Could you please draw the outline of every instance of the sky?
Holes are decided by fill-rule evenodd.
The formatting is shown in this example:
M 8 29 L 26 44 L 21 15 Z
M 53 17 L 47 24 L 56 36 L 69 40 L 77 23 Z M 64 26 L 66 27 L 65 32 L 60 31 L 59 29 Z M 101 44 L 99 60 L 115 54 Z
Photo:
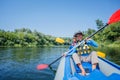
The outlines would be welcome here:
M 72 37 L 76 31 L 85 31 L 89 28 L 97 30 L 97 28 L 95 20 L 99 19 L 106 23 L 108 22 L 109 18 L 116 10 L 120 9 L 120 0 L 0 0 L 0 29 L 2 29 L 6 31 L 14 31 L 15 29 L 28 28 L 32 30 L 33 31 L 35 30 L 42 33 L 47 35 L 51 35 L 57 37 Z

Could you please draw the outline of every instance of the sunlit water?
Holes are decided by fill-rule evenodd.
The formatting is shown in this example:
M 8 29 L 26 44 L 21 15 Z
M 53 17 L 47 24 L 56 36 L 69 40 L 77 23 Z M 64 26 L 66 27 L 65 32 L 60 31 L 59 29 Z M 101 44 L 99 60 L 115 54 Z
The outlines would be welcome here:
M 60 56 L 62 55 L 60 54 L 68 49 L 66 48 L 0 48 L 0 80 L 53 80 L 55 75 L 54 71 L 52 71 L 54 70 L 56 70 L 58 66 L 59 61 L 53 64 L 52 67 L 54 69 L 52 70 L 49 68 L 45 69 L 46 70 L 41 70 L 41 71 L 36 69 L 36 66 L 39 64 L 44 63 L 48 64 L 50 63 Z

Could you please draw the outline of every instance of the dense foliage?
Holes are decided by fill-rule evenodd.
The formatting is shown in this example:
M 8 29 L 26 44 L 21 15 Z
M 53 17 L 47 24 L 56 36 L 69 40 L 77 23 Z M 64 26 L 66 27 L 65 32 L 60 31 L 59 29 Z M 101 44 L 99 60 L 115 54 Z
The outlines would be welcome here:
M 120 44 L 120 22 L 116 22 L 118 23 L 114 23 L 108 26 L 103 30 L 102 30 L 96 34 L 94 34 L 96 35 L 92 37 L 93 39 L 99 43 L 103 43 L 103 44 L 107 43 L 114 44 Z M 88 30 L 83 32 L 85 34 L 85 38 L 86 37 L 95 32 L 96 30 L 89 28 Z M 104 26 L 104 25 L 102 21 L 98 19 L 99 20 L 96 20 L 97 27 L 98 29 Z
M 31 29 L 22 28 L 20 29 L 15 29 L 13 32 L 9 31 L 0 30 L 0 45 L 1 47 L 5 46 L 20 47 L 29 47 L 44 46 L 49 46 L 60 45 L 62 44 L 55 42 L 56 37 L 54 37 L 50 35 L 46 35 L 36 31 L 37 30 L 33 31 L 29 30 Z M 110 25 L 105 29 L 96 34 L 93 38 L 95 40 L 100 44 L 102 45 L 107 44 L 115 44 L 113 45 L 117 44 L 116 45 L 120 44 L 120 22 L 118 22 Z M 91 29 L 90 28 L 86 31 L 83 31 L 83 33 L 85 34 L 85 38 L 86 37 L 95 32 L 97 30 Z M 103 22 L 102 21 L 98 19 L 99 20 L 96 20 L 97 27 L 98 29 L 103 26 L 104 26 Z M 71 43 L 71 38 L 63 38 L 65 41 L 65 43 L 61 45 L 68 45 Z
M 36 31 L 33 32 L 29 29 L 23 28 L 21 29 L 16 29 L 16 30 L 12 32 L 8 31 L 0 30 L 0 45 L 1 47 L 5 46 L 18 47 L 32 47 L 43 46 L 47 46 L 62 45 L 66 45 L 70 44 L 70 39 L 68 38 L 64 38 L 65 42 L 66 43 L 62 44 L 55 42 L 56 37 L 54 37 L 50 35 L 45 35 L 41 33 Z

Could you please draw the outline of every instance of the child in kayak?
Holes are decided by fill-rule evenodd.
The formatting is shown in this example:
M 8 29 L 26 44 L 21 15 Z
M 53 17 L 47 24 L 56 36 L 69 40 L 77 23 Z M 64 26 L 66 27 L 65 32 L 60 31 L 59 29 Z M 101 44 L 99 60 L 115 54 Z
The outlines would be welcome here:
M 93 40 L 89 38 L 90 39 L 86 38 L 85 40 L 85 44 L 83 44 L 78 47 L 74 50 L 72 51 L 75 51 L 71 53 L 73 53 L 72 56 L 75 63 L 75 65 L 76 63 L 79 68 L 80 68 L 82 75 L 86 75 L 86 73 L 81 63 L 82 61 L 85 62 L 91 62 L 92 66 L 92 70 L 96 69 L 97 64 L 98 62 L 97 53 L 95 51 L 91 51 L 90 46 L 97 47 L 98 47 L 98 44 Z M 82 32 L 78 32 L 73 36 L 77 38 L 76 39 L 77 43 L 81 42 L 83 40 L 83 36 L 84 36 Z

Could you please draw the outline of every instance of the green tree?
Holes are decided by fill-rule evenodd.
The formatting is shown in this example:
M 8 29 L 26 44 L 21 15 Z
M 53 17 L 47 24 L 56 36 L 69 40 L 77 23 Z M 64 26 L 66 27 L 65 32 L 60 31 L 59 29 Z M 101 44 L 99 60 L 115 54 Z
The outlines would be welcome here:
M 111 24 L 111 25 L 107 27 L 108 28 L 103 31 L 104 36 L 104 40 L 114 41 L 112 42 L 117 41 L 119 40 L 120 42 L 120 22 L 116 22 L 118 23 Z
M 104 26 L 104 24 L 102 20 L 98 19 L 96 21 L 97 28 L 99 29 Z
M 21 47 L 25 47 L 40 46 L 48 46 L 59 45 L 63 45 L 58 43 L 56 41 L 55 43 L 55 38 L 57 38 L 50 35 L 46 35 L 36 31 L 36 29 L 33 33 L 30 29 L 26 28 L 22 28 L 20 29 L 15 29 L 14 32 L 7 31 L 1 30 L 0 31 L 0 46 L 10 46 Z M 69 42 L 67 37 L 65 40 L 65 44 L 68 44 Z

